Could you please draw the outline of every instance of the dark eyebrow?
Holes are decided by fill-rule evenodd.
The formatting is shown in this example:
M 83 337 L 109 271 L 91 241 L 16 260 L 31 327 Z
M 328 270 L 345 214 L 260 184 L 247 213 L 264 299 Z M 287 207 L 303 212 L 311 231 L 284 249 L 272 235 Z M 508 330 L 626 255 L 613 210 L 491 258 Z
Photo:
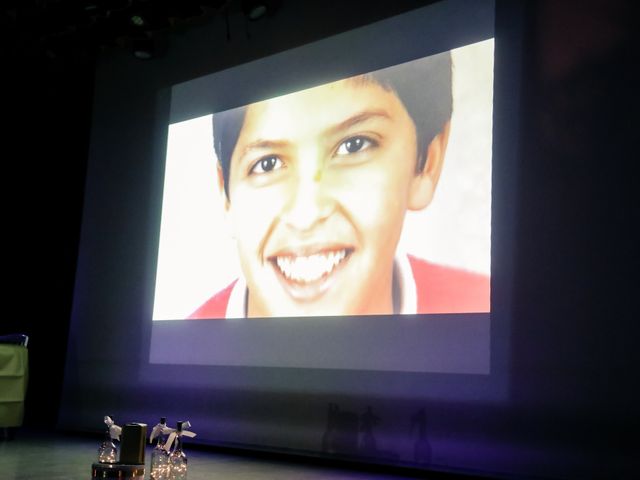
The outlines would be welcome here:
M 272 140 L 258 139 L 244 146 L 244 147 L 240 153 L 240 158 L 244 157 L 249 151 L 257 149 L 262 149 L 266 150 L 273 149 L 281 149 L 287 147 L 290 143 L 284 140 Z
M 337 134 L 349 128 L 369 120 L 369 119 L 376 118 L 390 119 L 389 114 L 384 110 L 367 110 L 356 114 L 341 122 L 327 129 L 325 133 L 328 135 Z

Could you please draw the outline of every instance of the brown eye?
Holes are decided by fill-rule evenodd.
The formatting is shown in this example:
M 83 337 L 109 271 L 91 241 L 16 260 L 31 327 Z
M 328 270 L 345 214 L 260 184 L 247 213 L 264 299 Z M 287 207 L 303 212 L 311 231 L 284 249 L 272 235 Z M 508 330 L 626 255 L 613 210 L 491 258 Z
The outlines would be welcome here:
M 338 155 L 347 155 L 356 153 L 362 150 L 365 150 L 369 148 L 374 145 L 373 141 L 363 136 L 356 136 L 347 139 L 340 144 L 336 153 Z
M 277 169 L 282 168 L 283 164 L 282 160 L 276 156 L 267 156 L 260 159 L 255 163 L 251 169 L 250 173 L 255 174 L 261 174 L 268 173 L 272 171 Z

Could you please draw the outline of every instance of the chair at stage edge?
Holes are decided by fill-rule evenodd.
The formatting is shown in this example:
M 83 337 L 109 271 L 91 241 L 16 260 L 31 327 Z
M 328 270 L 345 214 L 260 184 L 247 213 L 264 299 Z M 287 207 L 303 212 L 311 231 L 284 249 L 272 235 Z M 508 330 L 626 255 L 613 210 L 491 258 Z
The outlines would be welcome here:
M 12 334 L 10 335 L 0 335 L 0 440 L 12 439 L 16 429 L 22 425 L 24 414 L 24 403 L 28 380 L 28 353 L 27 348 L 28 336 L 23 334 Z

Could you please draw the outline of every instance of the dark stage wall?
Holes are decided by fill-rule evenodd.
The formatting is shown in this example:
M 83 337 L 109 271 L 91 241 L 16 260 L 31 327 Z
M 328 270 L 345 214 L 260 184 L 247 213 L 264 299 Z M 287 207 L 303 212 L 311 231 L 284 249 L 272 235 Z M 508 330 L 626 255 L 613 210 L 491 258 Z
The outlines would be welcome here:
M 633 197 L 638 74 L 632 70 L 636 56 L 630 2 L 548 2 L 496 2 L 496 32 L 521 44 L 520 133 L 513 145 L 517 160 L 514 178 L 500 177 L 515 184 L 512 204 L 504 207 L 513 213 L 510 266 L 510 335 L 505 359 L 507 384 L 502 400 L 466 397 L 461 399 L 385 395 L 384 384 L 393 385 L 395 377 L 361 375 L 362 388 L 313 391 L 314 383 L 343 385 L 349 378 L 323 372 L 295 373 L 245 368 L 237 387 L 219 390 L 205 385 L 169 389 L 155 405 L 176 404 L 185 396 L 212 398 L 194 406 L 200 413 L 214 408 L 218 416 L 236 423 L 236 444 L 285 445 L 293 438 L 316 439 L 319 447 L 323 429 L 305 433 L 308 413 L 335 404 L 359 416 L 369 405 L 380 418 L 390 450 L 372 458 L 389 464 L 394 462 L 393 438 L 404 438 L 399 426 L 422 411 L 444 461 L 431 457 L 433 467 L 545 477 L 631 477 L 633 438 L 639 426 L 635 342 L 638 330 L 633 302 L 635 290 L 637 201 Z M 95 65 L 91 56 L 55 60 L 37 52 L 18 56 L 8 48 L 2 51 L 11 72 L 2 82 L 7 99 L 8 147 L 5 153 L 5 207 L 9 220 L 3 230 L 9 238 L 6 303 L 11 306 L 1 322 L 0 333 L 19 330 L 30 335 L 31 374 L 26 424 L 51 427 L 56 425 L 66 358 L 78 348 L 76 331 L 67 348 L 84 195 L 100 194 L 84 191 L 91 128 L 98 128 L 103 137 L 113 131 L 112 145 L 137 145 L 129 153 L 132 159 L 156 148 L 152 135 L 156 120 L 156 90 L 141 87 L 147 79 L 162 78 L 166 86 L 317 40 L 398 13 L 388 3 L 330 2 L 285 2 L 280 14 L 250 26 L 248 36 L 239 17 L 231 17 L 231 39 L 226 41 L 223 18 L 215 19 L 217 30 L 203 25 L 171 38 L 166 58 L 141 63 L 122 50 L 102 52 Z M 129 171 L 116 159 L 98 165 L 124 195 L 103 204 L 104 234 L 118 248 L 138 242 L 128 254 L 143 250 L 148 238 L 130 233 L 145 231 L 154 236 L 153 221 L 146 216 L 154 196 L 132 190 L 148 172 L 133 163 Z M 135 388 L 115 401 L 149 421 L 145 393 Z M 80 387 L 63 399 L 63 427 L 70 427 L 71 412 L 86 400 Z M 118 280 L 124 288 L 148 297 L 146 272 Z M 119 325 L 102 325 L 102 351 L 95 354 L 99 362 L 128 320 Z M 66 379 L 82 379 L 95 373 L 71 364 Z M 108 123 L 128 110 L 130 123 L 126 129 Z M 102 389 L 90 391 L 97 398 L 112 399 L 107 378 Z M 273 386 L 261 389 L 245 388 L 253 383 Z M 292 377 L 300 382 L 297 389 L 286 384 Z M 77 290 L 90 292 L 91 285 L 76 285 Z M 207 54 L 212 44 L 218 46 L 215 56 Z M 215 426 L 223 432 L 230 427 L 221 422 Z M 227 383 L 231 374 L 219 371 Z M 94 91 L 110 94 L 93 98 Z M 94 274 L 110 275 L 108 268 Z M 430 2 L 409 2 L 412 7 Z M 138 261 L 124 256 L 117 261 Z M 119 218 L 120 209 L 130 212 Z

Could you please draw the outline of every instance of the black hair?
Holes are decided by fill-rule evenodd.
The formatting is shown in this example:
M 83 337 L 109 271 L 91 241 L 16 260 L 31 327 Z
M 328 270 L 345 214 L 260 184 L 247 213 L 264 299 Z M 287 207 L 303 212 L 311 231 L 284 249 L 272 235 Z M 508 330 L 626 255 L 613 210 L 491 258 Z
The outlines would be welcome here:
M 431 142 L 442 130 L 446 122 L 452 117 L 452 65 L 450 51 L 435 55 L 362 75 L 363 80 L 378 84 L 387 90 L 393 91 L 404 105 L 415 126 L 417 142 L 417 153 L 416 172 L 421 171 L 425 165 L 427 148 Z M 214 148 L 223 174 L 225 194 L 229 197 L 228 187 L 231 158 L 240 134 L 248 107 L 245 106 L 214 114 L 213 120 Z

